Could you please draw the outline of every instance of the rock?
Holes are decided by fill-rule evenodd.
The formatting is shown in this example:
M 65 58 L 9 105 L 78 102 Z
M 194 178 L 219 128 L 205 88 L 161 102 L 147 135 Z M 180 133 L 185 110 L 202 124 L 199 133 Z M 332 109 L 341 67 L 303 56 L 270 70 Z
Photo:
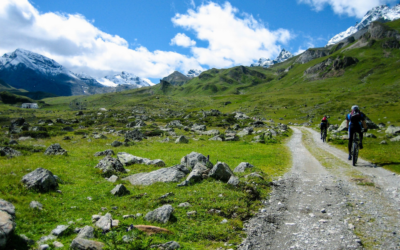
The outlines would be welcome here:
M 50 234 L 51 235 L 43 236 L 39 239 L 38 243 L 43 243 L 47 241 L 54 240 L 58 237 L 55 236 Z
M 184 127 L 179 120 L 174 120 L 170 122 L 165 126 L 168 128 L 180 128 Z
M 9 147 L 0 147 L 0 156 L 4 156 L 13 157 L 22 156 L 22 153 L 19 151 L 13 149 Z
M 48 147 L 44 153 L 46 155 L 67 155 L 67 151 L 62 148 L 61 148 L 60 144 L 56 143 Z
M 265 141 L 264 136 L 260 135 L 256 136 L 252 139 L 252 142 L 259 143 L 265 143 Z
M 244 171 L 248 168 L 253 168 L 254 166 L 247 162 L 242 162 L 232 171 L 235 172 L 246 172 Z
M 105 135 L 101 134 L 96 134 L 92 137 L 95 139 L 108 139 Z
M 115 187 L 115 188 L 111 190 L 111 194 L 113 194 L 115 196 L 121 196 L 125 195 L 130 194 L 130 191 L 126 189 L 126 187 L 122 184 L 120 184 Z
M 70 136 L 66 136 L 61 140 L 71 140 L 71 137 Z
M 181 203 L 177 206 L 180 207 L 190 207 L 191 206 L 190 203 L 186 202 L 182 203 Z
M 70 246 L 70 249 L 75 250 L 99 250 L 103 249 L 104 245 L 103 243 L 95 241 L 85 239 L 81 238 L 75 238 L 72 242 Z
M 105 215 L 100 217 L 100 218 L 96 223 L 95 225 L 96 227 L 106 231 L 111 229 L 112 225 L 112 215 L 109 213 L 108 213 Z
M 72 132 L 75 130 L 71 127 L 65 127 L 61 129 L 63 131 Z
M 385 145 L 388 143 L 384 140 L 380 142 L 380 144 Z
M 202 125 L 194 124 L 191 129 L 193 131 L 206 131 L 206 125 Z
M 126 171 L 121 162 L 117 159 L 113 158 L 109 156 L 107 156 L 101 160 L 95 167 L 101 169 L 103 174 L 106 174 L 116 172 L 121 172 L 125 173 Z
M 246 179 L 251 178 L 255 178 L 264 179 L 262 176 L 256 173 L 252 173 L 250 174 L 245 176 Z
M 220 180 L 224 182 L 228 182 L 233 173 L 227 164 L 223 162 L 218 162 L 218 163 L 214 165 L 214 166 L 209 173 L 209 175 L 208 176 L 217 180 Z
M 238 177 L 237 177 L 233 175 L 232 175 L 227 183 L 228 184 L 233 185 L 231 186 L 235 186 L 239 185 L 240 182 Z
M 140 130 L 136 129 L 135 130 L 129 131 L 126 133 L 125 134 L 125 139 L 134 140 L 132 141 L 136 140 L 140 141 L 146 138 Z
M 237 134 L 238 136 L 242 137 L 247 135 L 251 135 L 253 131 L 254 131 L 252 127 L 247 127 L 245 128 Z
M 348 121 L 344 120 L 336 131 L 339 132 L 343 131 L 347 131 L 346 125 L 347 127 L 347 122 Z
M 63 248 L 64 246 L 61 242 L 55 241 L 54 243 L 53 241 L 53 246 L 56 248 Z
M 143 162 L 143 158 L 139 157 L 123 152 L 119 152 L 117 155 L 118 159 L 124 166 L 128 166 L 134 164 L 142 164 Z
M 160 159 L 155 159 L 157 160 L 152 160 L 146 163 L 146 165 L 153 165 L 157 167 L 165 167 L 166 164 Z
M 175 141 L 175 143 L 180 144 L 185 143 L 189 143 L 189 140 L 184 136 L 179 136 Z
M 35 209 L 41 210 L 43 209 L 43 205 L 37 201 L 32 201 L 29 206 L 30 208 Z
M 220 223 L 220 224 L 224 224 L 228 223 L 228 220 L 227 219 L 223 219 Z
M 27 237 L 26 235 L 22 234 L 18 236 L 23 240 L 24 244 L 25 243 L 29 246 L 31 246 L 35 244 L 35 241 Z
M 102 217 L 100 215 L 92 215 L 92 223 L 96 222 Z
M 400 141 L 400 135 L 391 139 L 389 140 L 392 142 L 396 142 Z
M 235 130 L 239 130 L 241 128 L 239 124 L 234 124 L 232 128 Z
M 392 134 L 392 135 L 400 133 L 400 126 L 398 127 L 391 125 L 389 125 L 385 132 L 387 134 Z
M 224 141 L 224 138 L 218 135 L 216 136 L 215 136 L 209 139 L 211 141 Z
M 168 222 L 173 211 L 173 207 L 170 205 L 163 205 L 163 206 L 156 209 L 146 214 L 145 219 L 148 221 L 154 222 L 164 223 L 164 224 Z
M 77 238 L 84 238 L 89 239 L 94 238 L 94 228 L 90 226 L 86 226 L 84 227 L 80 230 L 78 235 Z
M 216 136 L 220 134 L 220 131 L 215 129 L 211 130 L 205 131 L 196 131 L 196 133 L 203 135 L 212 136 Z
M 10 140 L 9 143 L 9 145 L 18 145 L 18 141 L 14 140 Z
M 29 189 L 33 189 L 37 190 L 41 192 L 45 192 L 56 189 L 58 186 L 58 184 L 55 177 L 54 176 L 51 171 L 41 168 L 39 168 L 24 176 L 21 181 Z
M 134 227 L 139 230 L 144 232 L 148 235 L 150 235 L 160 233 L 166 233 L 171 234 L 173 233 L 168 230 L 167 229 L 154 226 L 148 225 L 135 225 Z
M 15 207 L 10 203 L 4 200 L 0 199 L 0 249 L 1 249 L 6 246 L 7 240 L 13 233 L 15 229 L 16 225 L 15 220 L 14 222 L 15 216 Z
M 159 169 L 148 173 L 140 173 L 129 176 L 123 179 L 123 180 L 127 180 L 133 185 L 150 185 L 157 182 L 165 182 L 163 183 L 172 182 L 177 182 L 184 178 L 186 174 L 190 173 L 189 172 L 185 166 L 181 165 L 177 165 L 172 167 Z
M 190 174 L 188 176 L 186 180 L 190 183 L 194 183 L 199 182 L 203 180 L 203 174 L 207 173 L 209 170 L 208 168 L 201 163 L 197 163 L 194 167 Z
M 191 153 L 185 156 L 181 159 L 181 165 L 183 165 L 190 169 L 192 169 L 197 163 L 201 163 L 208 168 L 212 168 L 213 166 L 213 164 L 207 160 L 209 159 L 200 153 L 195 152 L 191 152 Z
M 118 180 L 118 176 L 114 175 L 113 175 L 106 180 L 113 183 L 114 183 Z
M 106 149 L 108 150 L 97 152 L 93 155 L 95 156 L 110 156 L 115 155 L 114 151 L 110 149 Z
M 235 118 L 239 120 L 244 119 L 248 119 L 249 117 L 245 114 L 241 112 L 236 112 L 235 114 Z
M 233 136 L 225 137 L 225 141 L 239 141 L 239 137 L 235 135 Z
M 172 250 L 179 249 L 180 247 L 180 246 L 177 242 L 173 241 L 168 242 L 163 244 L 157 245 L 158 249 L 168 250 Z
M 118 141 L 115 141 L 111 143 L 111 146 L 114 147 L 118 147 L 122 145 L 123 145 L 123 143 Z
M 55 228 L 57 229 L 52 230 L 51 234 L 56 236 L 60 236 L 61 235 L 67 230 L 69 226 L 63 225 L 59 225 Z
M 40 245 L 38 249 L 41 250 L 46 250 L 50 248 L 51 247 L 47 244 L 42 244 L 44 245 Z
M 366 133 L 365 136 L 365 137 L 370 138 L 377 138 L 374 134 L 370 133 Z

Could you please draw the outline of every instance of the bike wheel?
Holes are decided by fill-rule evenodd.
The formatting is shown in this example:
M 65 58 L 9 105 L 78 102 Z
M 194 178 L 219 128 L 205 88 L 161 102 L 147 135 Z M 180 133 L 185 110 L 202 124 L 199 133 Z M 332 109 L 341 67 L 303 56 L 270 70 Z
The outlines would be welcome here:
M 326 142 L 327 135 L 326 130 L 323 134 L 323 142 Z
M 358 158 L 358 149 L 359 151 L 358 145 L 357 143 L 353 143 L 353 150 L 352 148 L 353 160 L 352 158 L 353 162 L 353 166 L 355 166 L 357 162 Z

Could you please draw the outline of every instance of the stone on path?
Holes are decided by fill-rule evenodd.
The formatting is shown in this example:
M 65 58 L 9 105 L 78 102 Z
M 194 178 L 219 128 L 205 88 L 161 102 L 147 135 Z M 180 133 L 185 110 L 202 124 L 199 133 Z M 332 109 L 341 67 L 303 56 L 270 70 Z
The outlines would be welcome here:
M 169 205 L 164 205 L 146 214 L 145 219 L 148 221 L 155 222 L 164 223 L 164 224 L 168 222 L 173 211 L 173 207 L 172 206 L 168 204 Z
M 22 178 L 22 183 L 29 189 L 34 189 L 42 192 L 46 192 L 57 188 L 58 184 L 56 179 L 52 172 L 46 169 L 40 168 L 39 168 L 26 175 Z

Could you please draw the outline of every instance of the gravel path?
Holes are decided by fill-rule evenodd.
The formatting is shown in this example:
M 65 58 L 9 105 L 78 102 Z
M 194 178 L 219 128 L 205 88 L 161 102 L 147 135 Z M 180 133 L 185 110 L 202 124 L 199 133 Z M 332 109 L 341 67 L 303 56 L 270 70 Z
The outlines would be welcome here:
M 312 139 L 308 139 L 313 147 L 320 148 L 322 153 L 316 158 L 333 158 L 334 167 L 327 169 L 306 149 L 302 142 L 302 130 L 293 127 L 294 134 L 288 144 L 293 156 L 293 168 L 280 179 L 273 182 L 274 189 L 262 210 L 244 226 L 248 236 L 237 249 L 381 249 L 400 249 L 399 212 L 399 199 L 398 195 L 400 178 L 392 173 L 361 160 L 359 165 L 355 168 L 348 164 L 346 153 L 321 142 L 318 133 L 309 129 L 304 129 Z M 357 185 L 357 180 L 363 180 L 368 178 L 373 180 L 374 185 Z

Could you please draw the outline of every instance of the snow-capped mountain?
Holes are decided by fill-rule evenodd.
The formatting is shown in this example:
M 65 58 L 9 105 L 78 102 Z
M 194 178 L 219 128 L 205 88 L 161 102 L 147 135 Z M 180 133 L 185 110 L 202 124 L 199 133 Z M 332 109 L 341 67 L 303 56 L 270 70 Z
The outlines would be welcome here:
M 194 69 L 190 69 L 187 74 L 186 76 L 190 78 L 193 78 L 198 76 L 203 72 L 202 70 Z
M 386 22 L 395 20 L 400 18 L 400 5 L 397 5 L 391 8 L 386 5 L 381 5 L 374 8 L 367 12 L 360 22 L 354 26 L 349 27 L 347 30 L 336 35 L 331 39 L 328 42 L 327 46 L 332 45 L 356 33 L 356 32 L 369 26 L 370 23 L 376 21 Z
M 275 64 L 283 62 L 292 57 L 294 56 L 289 52 L 284 49 L 282 49 L 282 50 L 276 59 L 274 60 L 264 58 L 260 58 L 257 62 L 250 65 L 252 67 L 260 66 L 266 68 L 267 68 Z
M 122 71 L 121 73 L 108 75 L 102 78 L 96 80 L 105 86 L 114 87 L 115 87 L 119 85 L 130 85 L 137 88 L 155 85 L 146 79 L 143 79 L 131 73 L 126 72 Z
M 289 51 L 287 51 L 284 49 L 282 49 L 282 50 L 278 56 L 274 61 L 275 63 L 273 64 L 278 63 L 280 63 L 286 61 L 288 59 L 293 57 L 293 53 L 292 55 Z

